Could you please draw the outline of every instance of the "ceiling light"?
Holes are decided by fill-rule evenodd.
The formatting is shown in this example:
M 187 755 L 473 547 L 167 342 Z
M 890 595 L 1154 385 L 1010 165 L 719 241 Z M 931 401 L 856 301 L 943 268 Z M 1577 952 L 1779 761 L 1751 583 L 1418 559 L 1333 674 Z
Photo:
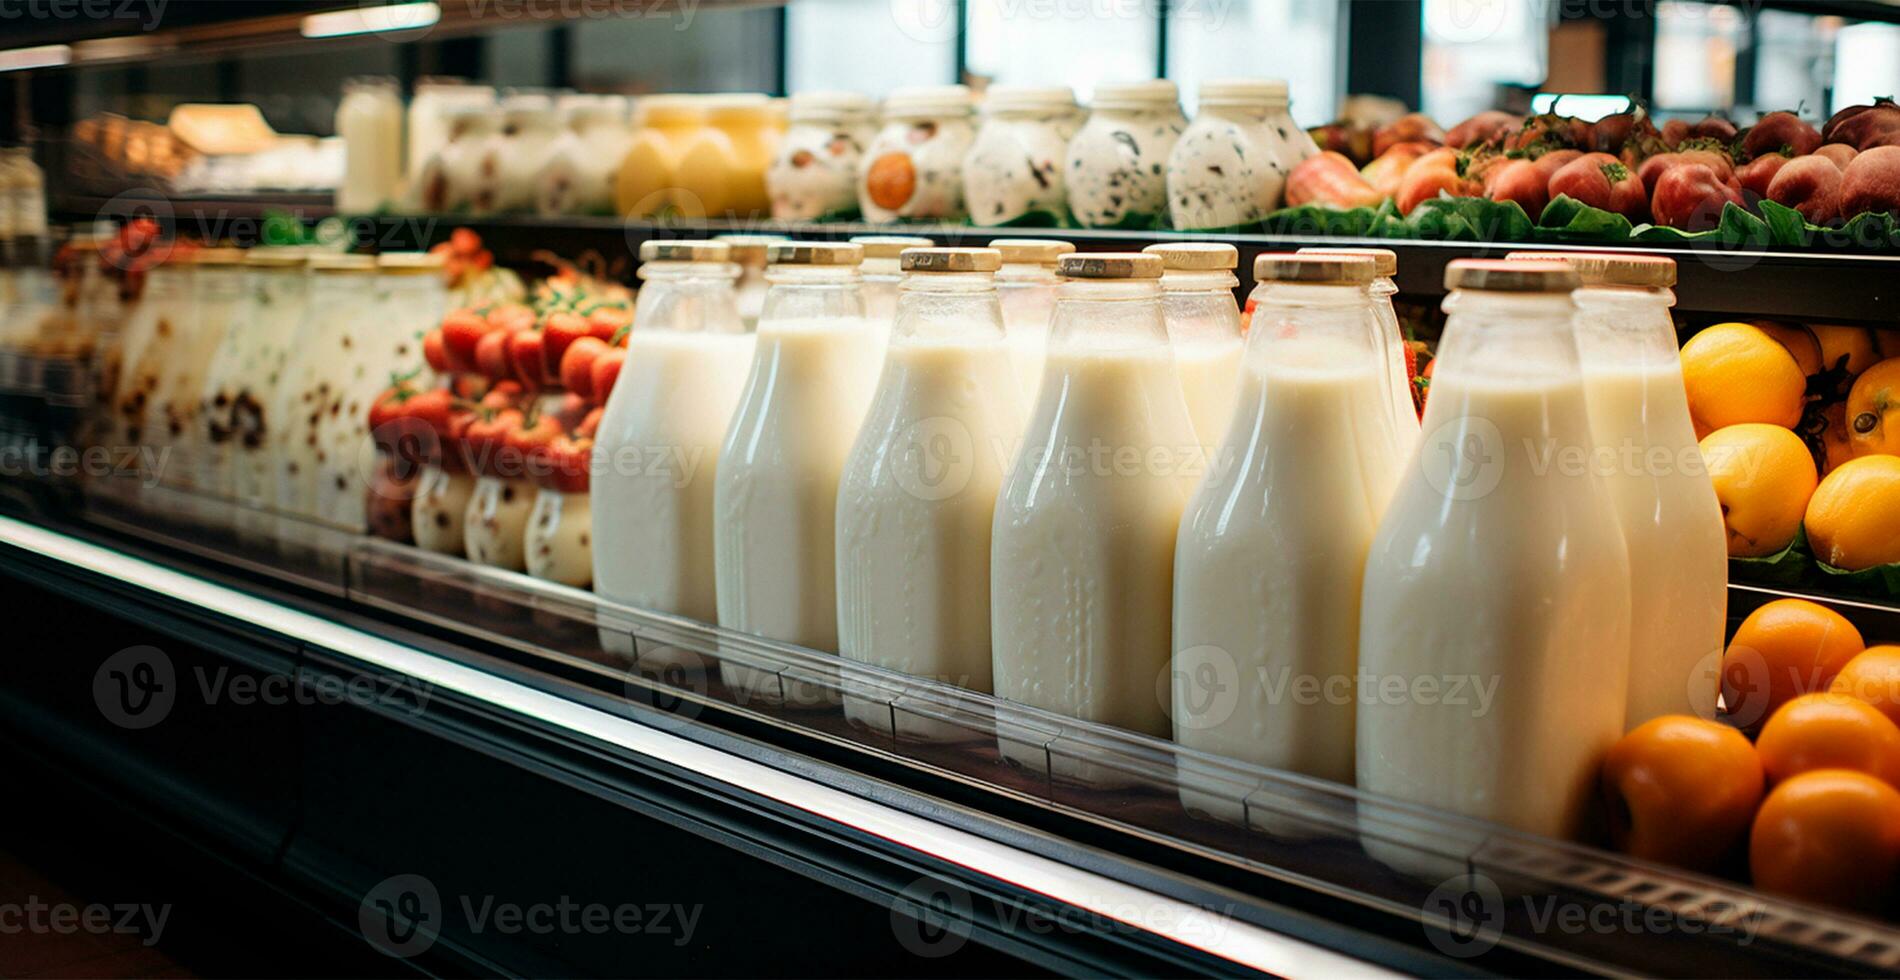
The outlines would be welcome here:
M 9 71 L 62 66 L 69 64 L 72 59 L 72 47 L 65 44 L 55 44 L 42 46 L 0 50 L 0 71 Z
M 301 34 L 307 38 L 323 38 L 372 33 L 415 30 L 429 27 L 440 21 L 441 7 L 433 1 L 372 6 L 315 14 L 305 17 L 301 23 Z

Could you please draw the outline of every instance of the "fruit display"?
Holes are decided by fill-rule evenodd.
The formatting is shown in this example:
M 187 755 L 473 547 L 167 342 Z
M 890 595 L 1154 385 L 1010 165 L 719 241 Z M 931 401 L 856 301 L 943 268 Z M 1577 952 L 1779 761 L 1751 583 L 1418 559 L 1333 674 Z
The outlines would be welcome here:
M 1805 600 L 1785 599 L 1766 603 L 1747 615 L 1724 651 L 1721 667 L 1724 713 L 1712 720 L 1679 715 L 1659 717 L 1625 734 L 1607 754 L 1599 782 L 1614 845 L 1635 856 L 1717 875 L 1747 878 L 1764 891 L 1865 913 L 1886 914 L 1900 889 L 1900 704 L 1900 645 L 1864 645 L 1861 634 L 1836 612 Z
M 1900 595 L 1900 438 L 1900 356 L 1900 343 L 1885 331 L 1842 325 L 1762 321 L 1716 323 L 1697 332 L 1682 345 L 1681 357 L 1689 404 L 1705 460 L 1723 503 L 1734 573 L 1738 578 L 1889 596 Z
M 1287 206 L 1260 225 L 1267 233 L 1328 233 L 1372 237 L 1507 241 L 1683 243 L 1704 240 L 1755 247 L 1823 244 L 1864 248 L 1900 245 L 1900 146 L 1892 145 L 1900 128 L 1900 106 L 1885 100 L 1844 109 L 1818 127 L 1787 111 L 1769 112 L 1746 128 L 1714 115 L 1694 123 L 1673 119 L 1658 127 L 1642 107 L 1589 122 L 1555 114 L 1520 117 L 1494 111 L 1483 112 L 1445 132 L 1416 112 L 1373 131 L 1370 158 L 1360 162 L 1332 149 L 1304 161 L 1288 176 Z

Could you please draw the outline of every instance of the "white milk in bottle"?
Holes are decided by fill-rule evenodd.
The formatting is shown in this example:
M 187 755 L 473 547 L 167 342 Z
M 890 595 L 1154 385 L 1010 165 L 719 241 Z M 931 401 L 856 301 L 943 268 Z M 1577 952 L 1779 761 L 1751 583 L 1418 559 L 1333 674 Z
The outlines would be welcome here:
M 721 448 L 715 487 L 715 569 L 719 626 L 825 652 L 837 651 L 837 607 L 834 552 L 836 503 L 843 468 L 876 385 L 875 342 L 866 323 L 858 270 L 863 248 L 843 243 L 779 243 L 768 247 L 770 289 L 761 316 L 751 370 Z M 721 678 L 742 697 L 822 704 L 836 702 L 824 692 L 783 690 L 773 673 L 738 663 L 721 662 Z
M 1354 778 L 1354 701 L 1360 619 L 1360 586 L 1367 551 L 1402 464 L 1385 386 L 1380 332 L 1371 291 L 1377 267 L 1369 258 L 1264 254 L 1254 264 L 1260 291 L 1240 382 L 1239 410 L 1218 455 L 1225 464 L 1204 478 L 1183 518 L 1175 556 L 1173 702 L 1174 739 L 1186 747 L 1351 785 Z M 1240 801 L 1192 789 L 1190 760 L 1183 756 L 1182 802 L 1191 810 L 1234 822 L 1241 820 Z M 1292 833 L 1286 822 L 1265 820 L 1256 811 L 1250 821 L 1273 832 Z
M 1170 657 L 1174 542 L 1200 453 L 1172 362 L 1160 304 L 1161 258 L 1140 253 L 1069 254 L 1060 260 L 1061 285 L 1039 394 L 996 508 L 992 549 L 993 677 L 996 695 L 1032 707 L 1165 738 L 1170 729 L 1161 680 Z M 1010 760 L 1078 782 L 1107 786 L 1117 779 L 1099 768 L 1004 735 L 998 749 Z
M 1506 258 L 1567 260 L 1584 284 L 1575 294 L 1577 341 L 1596 445 L 1594 460 L 1618 512 L 1631 567 L 1631 657 L 1626 731 L 1662 714 L 1678 713 L 1713 718 L 1719 685 L 1717 671 L 1725 637 L 1727 552 L 1721 509 L 1700 454 L 1686 402 L 1674 325 L 1668 310 L 1674 303 L 1675 262 L 1665 257 L 1592 253 L 1513 253 Z
M 991 690 L 990 532 L 1008 446 L 1020 433 L 1022 411 L 992 274 L 1002 263 L 996 250 L 918 248 L 901 256 L 905 273 L 894 331 L 878 390 L 846 465 L 837 502 L 838 650 L 844 658 L 986 693 Z M 956 737 L 951 730 L 889 708 L 890 690 L 855 690 L 847 679 L 844 706 L 848 718 L 883 732 L 912 737 Z
M 741 273 L 726 242 L 652 241 L 642 244 L 639 291 L 624 376 L 609 398 L 595 440 L 594 590 L 608 599 L 710 623 L 718 619 L 714 557 L 714 491 L 722 444 L 752 361 L 753 337 L 742 321 L 734 287 Z M 697 653 L 680 647 L 640 642 L 636 661 L 657 670 L 702 668 L 706 663 Z
M 1150 245 L 1144 251 L 1163 258 L 1162 307 L 1176 369 L 1195 429 L 1211 460 L 1213 449 L 1219 446 L 1234 413 L 1243 345 L 1239 327 L 1239 308 L 1233 295 L 1238 282 L 1232 271 L 1238 264 L 1238 253 L 1233 245 L 1208 242 L 1179 242 Z
M 1033 405 L 1042 378 L 1046 345 L 1059 281 L 1055 271 L 1058 258 L 1075 250 L 1073 243 L 1048 239 L 994 239 L 988 245 L 1000 253 L 1002 264 L 995 277 L 1006 337 L 1025 406 Z
M 1374 540 L 1364 575 L 1359 665 L 1367 692 L 1358 705 L 1356 768 L 1359 789 L 1561 839 L 1575 839 L 1587 825 L 1602 756 L 1623 731 L 1628 671 L 1630 570 L 1615 510 L 1601 480 L 1587 467 L 1564 467 L 1552 453 L 1593 442 L 1572 324 L 1574 273 L 1562 263 L 1456 260 L 1446 270 L 1448 320 L 1420 442 Z M 1478 840 L 1401 831 L 1369 801 L 1360 802 L 1361 842 L 1373 857 L 1397 869 L 1427 876 L 1458 872 Z
M 880 365 L 891 334 L 903 275 L 900 266 L 900 255 L 905 249 L 934 246 L 932 239 L 915 236 L 885 235 L 854 236 L 850 241 L 864 248 L 864 259 L 860 266 L 865 312 L 876 346 L 876 356 Z
M 1392 388 L 1395 420 L 1401 440 L 1401 451 L 1408 454 L 1417 441 L 1419 430 L 1419 419 L 1412 393 L 1412 381 L 1406 365 L 1404 334 L 1392 299 L 1399 291 L 1393 279 L 1398 270 L 1397 253 L 1389 249 L 1307 247 L 1299 250 L 1299 254 L 1325 254 L 1363 256 L 1373 259 L 1378 267 L 1378 278 L 1373 282 L 1372 293 L 1376 301 L 1375 310 L 1379 317 L 1382 347 L 1385 351 L 1387 384 Z

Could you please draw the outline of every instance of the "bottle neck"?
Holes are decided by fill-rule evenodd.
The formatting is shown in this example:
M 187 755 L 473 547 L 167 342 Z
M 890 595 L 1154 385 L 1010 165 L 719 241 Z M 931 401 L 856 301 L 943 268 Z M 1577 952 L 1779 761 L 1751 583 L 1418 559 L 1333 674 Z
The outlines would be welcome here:
M 1137 351 L 1168 347 L 1168 336 L 1162 315 L 1160 290 L 1157 279 L 1135 280 L 1068 280 L 1058 288 L 1049 341 L 1050 351 L 1071 353 Z
M 1264 103 L 1245 103 L 1224 102 L 1220 103 L 1201 103 L 1196 118 L 1210 118 L 1226 120 L 1241 123 L 1259 123 L 1267 118 L 1268 106 Z
M 1219 272 L 1165 274 L 1161 281 L 1163 315 L 1171 343 L 1176 345 L 1229 343 L 1239 341 L 1239 309 L 1232 290 L 1239 284 L 1231 273 Z
M 1572 294 L 1577 308 L 1575 323 L 1576 341 L 1582 366 L 1591 369 L 1679 365 L 1675 326 L 1669 311 L 1676 301 L 1672 290 L 1620 287 L 1585 287 Z
M 1376 302 L 1369 285 L 1268 282 L 1260 285 L 1249 331 L 1246 358 L 1259 367 L 1292 361 L 1304 366 L 1338 368 L 1360 363 L 1372 368 L 1383 364 L 1384 358 L 1374 306 Z
M 862 321 L 866 315 L 863 283 L 855 267 L 775 266 L 766 270 L 768 287 L 759 319 L 761 333 L 778 324 L 814 320 L 841 321 Z
M 915 342 L 993 341 L 1001 339 L 1004 331 L 1001 307 L 993 275 L 989 273 L 971 272 L 967 273 L 914 273 L 905 278 L 900 288 L 892 335 L 893 343 Z
M 721 334 L 746 332 L 737 306 L 735 285 L 739 275 L 738 266 L 728 263 L 649 262 L 641 268 L 642 287 L 637 294 L 634 321 L 636 331 Z
M 1568 293 L 1519 293 L 1454 290 L 1444 302 L 1449 316 L 1438 354 L 1439 365 L 1434 369 L 1434 382 L 1443 383 L 1448 373 L 1460 380 L 1519 382 L 1538 386 L 1578 381 L 1580 375 L 1573 318 L 1577 309 Z

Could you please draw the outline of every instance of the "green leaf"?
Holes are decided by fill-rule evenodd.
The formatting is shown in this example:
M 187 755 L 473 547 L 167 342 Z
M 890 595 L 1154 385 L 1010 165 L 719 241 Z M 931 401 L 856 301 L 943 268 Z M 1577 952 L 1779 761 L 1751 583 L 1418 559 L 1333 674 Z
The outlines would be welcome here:
M 1773 555 L 1761 557 L 1729 557 L 1731 577 L 1740 580 L 1772 584 L 1793 585 L 1800 582 L 1814 563 L 1808 552 L 1804 529 L 1797 526 L 1797 533 L 1786 548 Z
M 1724 205 L 1722 215 L 1716 231 L 1721 241 L 1728 246 L 1757 249 L 1766 248 L 1773 244 L 1770 228 L 1764 220 L 1744 208 L 1730 202 Z
M 1067 215 L 1047 210 L 1033 210 L 1001 222 L 985 222 L 982 227 L 1059 228 L 1070 227 Z M 1236 231 L 1240 229 L 1220 229 L 1220 231 Z
M 1316 204 L 1280 209 L 1268 216 L 1259 224 L 1263 233 L 1307 237 L 1324 236 L 1333 237 L 1365 237 L 1373 235 L 1384 219 L 1385 210 L 1363 207 L 1344 210 Z
M 1817 559 L 1813 563 L 1823 574 L 1823 581 L 1829 588 L 1857 593 L 1888 597 L 1900 597 L 1900 563 L 1892 563 L 1855 571 L 1837 568 Z
M 1629 239 L 1633 227 L 1626 216 L 1584 204 L 1564 194 L 1560 194 L 1549 202 L 1539 219 L 1536 237 L 1547 240 L 1623 242 Z
M 1842 228 L 1828 230 L 1827 237 L 1830 244 L 1865 248 L 1900 247 L 1900 229 L 1893 214 L 1886 212 L 1864 212 L 1849 220 Z
M 1421 203 L 1406 220 L 1421 238 L 1481 242 L 1529 242 L 1535 225 L 1517 202 L 1501 202 L 1475 197 L 1452 197 L 1441 193 L 1439 197 Z
M 1806 246 L 1811 239 L 1814 230 L 1820 230 L 1808 224 L 1799 212 L 1771 200 L 1763 199 L 1758 204 L 1762 218 L 1769 230 L 1770 240 L 1774 245 L 1788 247 Z

